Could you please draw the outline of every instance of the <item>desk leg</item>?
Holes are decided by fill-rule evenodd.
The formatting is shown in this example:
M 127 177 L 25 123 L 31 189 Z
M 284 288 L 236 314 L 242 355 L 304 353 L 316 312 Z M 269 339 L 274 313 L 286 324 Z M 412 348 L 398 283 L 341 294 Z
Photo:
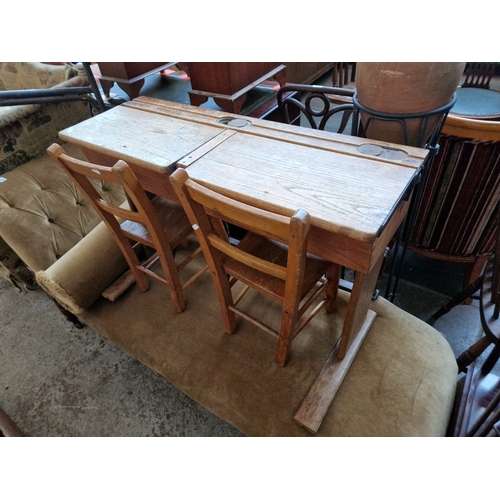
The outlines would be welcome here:
M 341 336 L 340 343 L 337 355 L 340 360 L 344 358 L 351 343 L 356 335 L 360 330 L 364 323 L 369 309 L 383 260 L 383 255 L 367 275 L 356 271 L 354 282 Z
M 376 316 L 369 308 L 377 278 L 383 261 L 383 256 L 368 275 L 357 272 L 354 282 L 341 336 L 326 362 L 321 372 L 306 396 L 294 418 L 301 425 L 313 434 L 317 432 L 333 400 L 363 341 Z

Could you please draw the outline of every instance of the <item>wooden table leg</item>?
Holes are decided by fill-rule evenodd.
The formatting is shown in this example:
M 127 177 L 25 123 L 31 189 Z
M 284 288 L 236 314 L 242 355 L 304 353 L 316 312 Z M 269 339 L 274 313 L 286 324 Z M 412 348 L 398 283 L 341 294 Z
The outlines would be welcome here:
M 234 98 L 228 99 L 214 98 L 215 103 L 225 111 L 229 113 L 239 114 L 246 99 L 246 94 L 245 94 L 233 99 Z
M 130 99 L 133 99 L 139 96 L 141 90 L 144 84 L 144 79 L 142 79 L 131 83 L 119 82 L 117 82 L 117 85 L 127 94 Z
M 340 360 L 344 358 L 351 342 L 356 334 L 361 328 L 365 321 L 367 313 L 369 309 L 383 260 L 383 255 L 367 275 L 356 271 L 355 275 L 354 282 L 347 310 L 337 356 Z
M 341 336 L 331 353 L 319 375 L 303 401 L 294 418 L 301 425 L 313 434 L 317 432 L 331 404 L 363 341 L 377 314 L 369 308 L 383 258 L 379 261 L 367 275 L 356 273 Z

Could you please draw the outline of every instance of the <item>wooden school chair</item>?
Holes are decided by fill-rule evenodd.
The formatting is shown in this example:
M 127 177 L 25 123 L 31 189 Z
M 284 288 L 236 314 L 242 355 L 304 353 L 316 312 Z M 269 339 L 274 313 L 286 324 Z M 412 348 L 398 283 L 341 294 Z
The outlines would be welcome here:
M 60 145 L 54 144 L 47 149 L 49 154 L 75 183 L 98 213 L 112 233 L 128 264 L 133 278 L 141 291 L 145 291 L 150 287 L 146 276 L 154 277 L 167 285 L 175 311 L 182 312 L 185 308 L 183 290 L 197 278 L 207 267 L 202 269 L 182 285 L 178 273 L 202 250 L 198 248 L 179 264 L 175 262 L 174 251 L 180 245 L 186 243 L 186 238 L 194 231 L 181 205 L 159 196 L 150 199 L 141 186 L 137 178 L 128 164 L 120 160 L 112 167 L 106 167 L 79 160 L 68 156 Z M 90 179 L 97 179 L 121 185 L 126 195 L 130 209 L 112 204 L 104 200 L 91 183 Z M 127 283 L 118 283 L 115 290 L 110 290 L 108 298 L 113 300 L 131 284 L 129 279 Z M 155 251 L 142 262 L 138 256 L 141 246 Z M 163 277 L 151 269 L 159 259 L 164 275 Z
M 190 179 L 187 170 L 179 169 L 171 176 L 172 184 L 194 227 L 212 275 L 222 313 L 225 330 L 229 333 L 234 333 L 237 327 L 235 313 L 279 339 L 275 362 L 282 367 L 286 364 L 290 351 L 292 340 L 324 305 L 329 313 L 334 310 L 339 278 L 339 266 L 307 254 L 307 243 L 310 224 L 309 214 L 303 210 L 298 210 L 290 217 L 285 216 L 247 205 L 217 193 Z M 237 304 L 249 287 L 282 304 L 281 326 L 279 333 L 256 318 L 241 309 Z M 248 231 L 238 245 L 231 245 L 224 223 L 231 223 Z M 231 288 L 239 280 L 245 285 L 242 293 L 233 300 Z M 324 290 L 327 294 L 309 314 L 305 314 Z M 315 292 L 309 294 L 316 287 Z

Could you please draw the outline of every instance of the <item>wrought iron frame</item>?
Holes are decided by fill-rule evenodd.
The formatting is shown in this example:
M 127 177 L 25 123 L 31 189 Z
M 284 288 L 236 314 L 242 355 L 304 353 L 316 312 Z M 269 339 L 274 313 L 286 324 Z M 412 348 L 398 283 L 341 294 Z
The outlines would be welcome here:
M 403 114 L 389 113 L 373 110 L 360 104 L 356 92 L 353 96 L 353 114 L 351 135 L 365 137 L 370 125 L 374 120 L 397 123 L 401 124 L 405 144 L 430 150 L 429 154 L 419 172 L 413 186 L 413 194 L 407 216 L 398 231 L 392 258 L 388 272 L 389 276 L 384 296 L 393 303 L 399 283 L 400 275 L 408 244 L 408 238 L 415 223 L 418 207 L 422 198 L 424 185 L 433 159 L 439 152 L 439 139 L 443 125 L 449 112 L 456 102 L 458 96 L 454 93 L 449 103 L 441 107 L 425 112 Z M 407 128 L 407 121 L 417 119 L 421 120 L 417 143 L 409 144 Z M 430 133 L 427 132 L 429 120 L 435 117 L 439 118 Z M 361 111 L 369 115 L 366 125 L 362 124 L 360 117 Z M 398 260 L 399 246 L 403 240 L 401 255 Z M 394 286 L 391 285 L 394 277 Z
M 0 106 L 11 106 L 33 104 L 56 103 L 78 101 L 86 101 L 99 113 L 106 110 L 105 105 L 91 69 L 90 63 L 86 62 L 81 64 L 83 64 L 87 77 L 89 81 L 89 85 L 76 87 L 70 87 L 66 88 L 62 87 L 43 89 L 34 89 L 20 90 L 0 91 Z

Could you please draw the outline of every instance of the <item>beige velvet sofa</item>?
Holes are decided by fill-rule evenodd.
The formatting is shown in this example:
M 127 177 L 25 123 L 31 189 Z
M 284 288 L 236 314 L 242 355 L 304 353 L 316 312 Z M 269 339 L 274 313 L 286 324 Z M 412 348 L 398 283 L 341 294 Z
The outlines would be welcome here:
M 215 292 L 209 273 L 205 273 L 185 290 L 186 310 L 180 315 L 173 310 L 166 287 L 156 280 L 150 280 L 150 289 L 142 294 L 134 285 L 113 303 L 100 295 L 127 267 L 106 227 L 102 223 L 47 269 L 36 274 L 42 287 L 81 320 L 129 354 L 160 374 L 193 399 L 249 436 L 312 436 L 294 420 L 294 415 L 325 363 L 341 330 L 349 294 L 340 290 L 337 312 L 331 315 L 322 310 L 294 341 L 290 360 L 283 369 L 274 363 L 275 340 L 247 322 L 240 322 L 237 332 L 232 335 L 225 333 Z M 377 315 L 316 436 L 445 436 L 455 397 L 458 370 L 453 352 L 447 341 L 438 331 L 382 298 L 371 303 Z M 281 321 L 279 308 L 259 295 L 247 292 L 246 306 L 272 324 Z M 202 255 L 183 270 L 183 280 L 204 264 Z M 191 236 L 191 246 L 198 242 Z
M 97 225 L 100 219 L 65 174 L 47 157 L 46 148 L 58 140 L 59 131 L 92 116 L 88 101 L 67 101 L 55 102 L 49 99 L 44 102 L 7 106 L 0 106 L 0 276 L 18 287 L 22 285 L 33 286 L 33 272 L 47 268 L 70 249 Z M 8 91 L 43 89 L 72 89 L 88 85 L 88 80 L 82 64 L 55 65 L 33 62 L 9 62 L 0 64 L 0 98 Z M 123 193 L 110 186 L 104 184 L 99 187 L 111 199 L 124 199 Z M 83 159 L 83 155 L 78 148 L 68 145 L 68 152 Z

